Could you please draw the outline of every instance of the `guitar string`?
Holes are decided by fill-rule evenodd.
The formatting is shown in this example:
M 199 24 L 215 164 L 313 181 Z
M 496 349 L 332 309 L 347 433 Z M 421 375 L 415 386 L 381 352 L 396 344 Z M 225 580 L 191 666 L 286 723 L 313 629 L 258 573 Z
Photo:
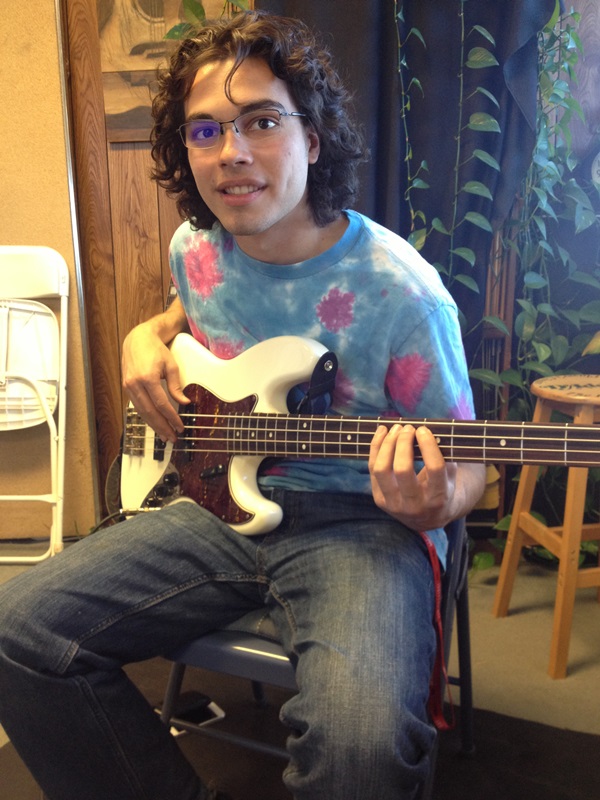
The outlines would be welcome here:
M 462 433 L 457 438 L 453 432 L 455 428 L 485 430 L 483 443 L 474 447 L 485 454 L 485 460 L 500 463 L 563 464 L 596 465 L 588 450 L 573 447 L 597 446 L 598 429 L 591 426 L 557 423 L 530 423 L 514 421 L 490 421 L 484 424 L 477 420 L 447 420 L 368 418 L 343 418 L 316 416 L 297 416 L 277 414 L 211 414 L 181 411 L 182 418 L 194 420 L 194 424 L 186 426 L 186 431 L 195 431 L 202 426 L 203 419 L 211 422 L 209 436 L 182 436 L 183 446 L 173 447 L 176 453 L 225 453 L 279 457 L 299 456 L 313 457 L 342 456 L 363 459 L 367 457 L 371 438 L 378 425 L 382 424 L 390 426 L 398 422 L 405 424 L 428 425 L 437 437 L 439 428 L 451 428 L 451 445 L 437 438 L 442 450 L 451 448 L 453 461 L 477 458 L 473 453 L 474 441 L 481 442 L 481 435 Z M 138 420 L 126 424 L 126 449 L 130 451 L 141 450 L 145 439 L 145 433 L 131 433 L 132 429 L 147 428 L 136 411 L 132 411 L 130 416 Z M 536 444 L 560 444 L 559 448 L 544 447 L 542 454 L 528 454 L 525 458 L 523 451 L 523 432 L 529 432 L 526 445 L 530 451 Z M 316 444 L 310 440 L 315 426 L 324 439 Z M 556 434 L 552 437 L 532 436 L 532 430 Z M 286 437 L 284 450 L 275 449 L 282 434 Z M 300 438 L 288 445 L 290 432 Z M 357 425 L 369 427 L 369 431 L 354 430 Z M 509 457 L 512 451 L 519 451 L 519 459 Z M 265 440 L 257 436 L 259 431 L 269 435 Z M 270 424 L 262 430 L 257 423 L 261 422 Z M 344 434 L 347 438 L 346 442 L 335 438 Z M 309 439 L 308 445 L 301 437 L 304 433 Z M 216 420 L 227 420 L 226 424 L 216 424 Z M 251 424 L 250 432 L 245 431 L 247 422 Z M 588 439 L 581 437 L 584 433 L 595 438 Z M 224 438 L 216 437 L 217 433 L 224 433 Z M 498 439 L 499 445 L 492 445 L 494 439 Z M 223 451 L 217 449 L 223 443 Z M 211 446 L 201 447 L 204 442 Z M 492 432 L 495 427 L 500 433 Z

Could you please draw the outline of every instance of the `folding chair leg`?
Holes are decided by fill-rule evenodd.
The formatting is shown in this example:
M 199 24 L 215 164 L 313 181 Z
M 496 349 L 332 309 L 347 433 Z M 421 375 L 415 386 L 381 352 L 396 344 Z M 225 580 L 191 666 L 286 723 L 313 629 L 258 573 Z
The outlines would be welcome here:
M 185 664 L 178 662 L 174 662 L 171 668 L 167 685 L 160 717 L 161 721 L 168 725 L 173 715 L 176 704 L 179 697 L 186 668 Z
M 468 595 L 468 582 L 466 579 L 456 600 L 456 614 L 457 636 L 460 683 L 460 718 L 461 750 L 463 754 L 470 754 L 474 752 L 472 675 L 471 660 L 469 610 Z

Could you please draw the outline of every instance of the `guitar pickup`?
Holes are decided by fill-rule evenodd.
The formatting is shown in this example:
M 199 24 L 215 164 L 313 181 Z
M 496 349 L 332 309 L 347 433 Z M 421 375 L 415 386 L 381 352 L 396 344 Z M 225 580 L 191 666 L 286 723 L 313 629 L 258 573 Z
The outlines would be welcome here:
M 164 461 L 165 454 L 166 442 L 164 442 L 155 434 L 154 441 L 154 449 L 153 456 L 154 460 L 160 462 Z
M 221 475 L 226 474 L 227 470 L 227 465 L 217 465 L 217 466 L 203 470 L 200 474 L 200 479 L 208 479 L 215 478 Z

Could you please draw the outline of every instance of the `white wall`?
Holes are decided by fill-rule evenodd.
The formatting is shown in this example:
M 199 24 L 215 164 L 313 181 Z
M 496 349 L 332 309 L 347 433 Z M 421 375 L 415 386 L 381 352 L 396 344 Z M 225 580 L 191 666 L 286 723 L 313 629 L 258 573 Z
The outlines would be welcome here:
M 38 0 L 34 3 L 25 3 L 21 0 L 3 0 L 0 30 L 0 243 L 5 244 L 43 244 L 57 249 L 69 264 L 71 284 L 68 386 L 67 462 L 65 492 L 65 536 L 87 532 L 95 521 L 93 464 L 95 459 L 91 442 L 86 394 L 70 201 L 61 91 L 59 52 L 56 19 L 55 0 Z M 0 442 L 0 493 L 39 490 L 47 462 L 46 435 L 41 427 L 11 435 Z M 4 503 L 0 508 L 0 537 L 40 535 L 47 531 L 49 516 L 39 503 L 24 510 Z

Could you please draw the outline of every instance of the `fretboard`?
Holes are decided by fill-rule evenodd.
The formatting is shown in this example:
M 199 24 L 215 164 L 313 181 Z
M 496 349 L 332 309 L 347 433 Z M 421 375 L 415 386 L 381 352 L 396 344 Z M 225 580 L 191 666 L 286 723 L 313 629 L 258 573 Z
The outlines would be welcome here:
M 302 416 L 271 414 L 251 414 L 203 415 L 181 411 L 186 430 L 175 447 L 190 452 L 220 452 L 236 455 L 251 455 L 282 458 L 317 458 L 321 457 L 368 459 L 370 442 L 378 425 L 383 424 L 389 427 L 397 421 L 402 424 L 425 425 L 434 433 L 445 459 L 452 461 L 578 466 L 600 466 L 600 452 L 597 427 L 567 423 L 547 423 L 410 419 L 404 418 L 399 420 L 326 416 Z

